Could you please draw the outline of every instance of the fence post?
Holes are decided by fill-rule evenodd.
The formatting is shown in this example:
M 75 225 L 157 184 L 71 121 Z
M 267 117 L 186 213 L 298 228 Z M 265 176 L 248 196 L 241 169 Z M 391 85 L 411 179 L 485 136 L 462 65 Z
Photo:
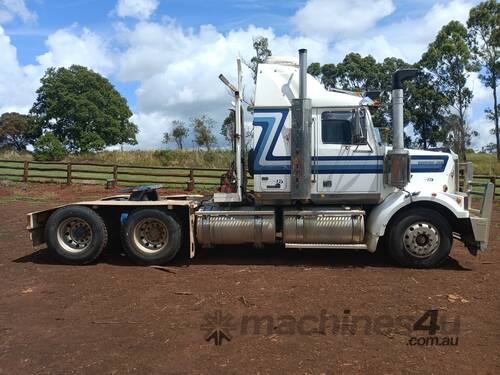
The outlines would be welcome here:
M 23 179 L 24 184 L 25 183 L 28 182 L 29 166 L 29 161 L 24 161 Z
M 71 163 L 67 163 L 67 185 L 71 185 L 72 183 L 72 165 Z
M 189 175 L 189 179 L 187 185 L 187 191 L 193 191 L 195 186 L 194 173 L 193 169 L 190 169 Z
M 113 187 L 116 187 L 118 184 L 118 165 L 114 165 L 113 168 Z

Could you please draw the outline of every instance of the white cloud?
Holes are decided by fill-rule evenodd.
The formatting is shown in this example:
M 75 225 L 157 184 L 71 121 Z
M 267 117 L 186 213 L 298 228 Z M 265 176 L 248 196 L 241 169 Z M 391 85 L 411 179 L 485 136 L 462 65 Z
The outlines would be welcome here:
M 470 75 L 467 80 L 466 85 L 473 93 L 473 104 L 484 101 L 486 99 L 492 99 L 492 90 L 484 85 L 481 81 L 479 77 L 479 72 L 473 72 L 468 74 Z
M 163 23 L 140 21 L 131 28 L 120 25 L 116 30 L 116 37 L 124 43 L 124 48 L 118 59 L 117 77 L 123 81 L 139 81 L 139 87 L 136 92 L 138 124 L 146 134 L 157 134 L 159 123 L 167 131 L 169 122 L 173 119 L 188 121 L 191 116 L 206 114 L 221 122 L 231 100 L 217 78 L 222 71 L 230 80 L 235 81 L 235 57 L 239 55 L 248 60 L 253 54 L 251 38 L 259 34 L 267 37 L 274 55 L 288 55 L 295 56 L 299 48 L 308 48 L 310 61 L 336 62 L 352 51 L 372 55 L 379 60 L 389 56 L 401 57 L 411 61 L 417 60 L 440 28 L 452 19 L 466 20 L 470 4 L 464 1 L 456 0 L 445 4 L 435 4 L 419 19 L 407 19 L 369 30 L 361 37 L 349 37 L 331 43 L 323 39 L 304 36 L 276 35 L 271 28 L 259 28 L 252 26 L 222 34 L 213 25 L 204 25 L 198 29 L 182 28 L 170 19 Z M 474 75 L 472 84 L 478 101 L 484 91 Z M 247 97 L 253 95 L 253 85 L 248 70 L 245 79 Z M 160 141 L 148 136 L 141 139 L 139 146 L 154 144 L 158 145 Z M 165 123 L 158 120 L 162 116 L 170 120 Z
M 480 150 L 484 146 L 490 143 L 496 143 L 495 136 L 489 132 L 494 128 L 494 122 L 486 118 L 483 112 L 483 116 L 478 118 L 470 123 L 470 128 L 478 132 L 480 136 L 472 138 L 472 147 L 477 150 Z
M 153 112 L 148 114 L 142 113 L 132 115 L 131 121 L 138 125 L 140 129 L 137 138 L 139 147 L 144 149 L 155 148 L 161 145 L 162 136 L 164 132 L 171 130 L 171 122 L 175 119 L 158 112 Z
M 145 148 L 161 146 L 161 134 L 169 129 L 172 120 L 179 119 L 188 122 L 192 116 L 207 114 L 220 123 L 227 113 L 231 99 L 217 77 L 221 72 L 234 83 L 236 79 L 235 57 L 240 56 L 248 61 L 253 55 L 252 38 L 259 35 L 267 37 L 273 54 L 277 56 L 296 56 L 298 48 L 308 48 L 310 62 L 339 62 L 349 51 L 372 55 L 379 60 L 391 56 L 401 57 L 410 62 L 416 61 L 440 28 L 452 19 L 465 20 L 473 0 L 457 0 L 429 5 L 429 10 L 419 18 L 406 18 L 379 26 L 377 22 L 395 10 L 391 0 L 375 0 L 366 10 L 366 2 L 359 0 L 351 2 L 311 0 L 293 17 L 292 22 L 301 35 L 276 35 L 273 29 L 250 26 L 221 33 L 214 25 L 204 25 L 198 28 L 183 28 L 167 17 L 160 22 L 147 21 L 158 5 L 158 0 L 119 0 L 115 14 L 124 17 L 134 17 L 140 20 L 132 24 L 117 24 L 112 34 L 107 36 L 75 26 L 59 30 L 49 36 L 45 43 L 48 50 L 36 58 L 37 64 L 22 66 L 17 60 L 16 49 L 0 26 L 0 110 L 16 110 L 25 112 L 31 107 L 40 78 L 48 66 L 85 65 L 102 74 L 116 78 L 120 81 L 137 83 L 135 115 L 132 120 L 139 125 L 138 147 Z M 483 108 L 489 104 L 489 94 L 479 81 L 476 74 L 472 74 L 467 85 L 473 89 L 475 96 L 469 115 L 473 127 L 485 127 Z M 247 98 L 253 97 L 253 84 L 250 72 L 245 68 L 245 94 Z M 480 130 L 481 139 L 487 132 Z M 0 0 L 0 10 L 6 1 Z
M 407 18 L 380 28 L 372 32 L 373 35 L 381 35 L 389 42 L 387 43 L 399 52 L 401 57 L 410 62 L 418 61 L 430 42 L 432 42 L 441 28 L 452 20 L 457 20 L 461 22 L 466 22 L 470 9 L 474 3 L 473 1 L 461 0 L 454 0 L 447 3 L 437 3 L 433 5 L 431 9 L 420 18 Z M 370 39 L 362 43 L 366 49 L 367 44 L 373 45 L 373 40 Z
M 50 35 L 46 42 L 49 51 L 37 57 L 38 63 L 44 67 L 60 67 L 62 66 L 67 67 L 73 64 L 83 65 L 103 74 L 108 74 L 113 70 L 114 66 L 113 58 L 105 41 L 98 35 L 85 28 L 79 32 L 76 26 L 68 29 L 61 29 Z
M 363 0 L 353 0 L 349 1 L 341 0 L 309 0 L 304 7 L 299 10 L 292 19 L 292 23 L 301 34 L 306 36 L 328 40 L 338 40 L 345 37 L 359 36 L 367 30 L 371 29 L 378 21 L 392 13 L 395 9 L 393 2 L 390 0 L 372 0 L 368 6 L 367 2 Z
M 232 82 L 236 82 L 236 57 L 240 56 L 247 61 L 253 56 L 252 37 L 259 35 L 267 36 L 274 55 L 296 55 L 299 48 L 304 47 L 309 48 L 312 59 L 325 59 L 328 49 L 325 44 L 303 37 L 276 36 L 272 30 L 251 26 L 246 29 L 233 30 L 226 34 L 221 34 L 213 25 L 203 25 L 197 30 L 182 28 L 170 20 L 164 24 L 144 22 L 138 22 L 131 30 L 121 25 L 117 30 L 119 39 L 126 42 L 124 50 L 119 59 L 117 76 L 123 81 L 139 81 L 139 87 L 136 92 L 137 104 L 137 122 L 142 130 L 149 134 L 158 134 L 158 127 L 153 124 L 165 124 L 156 120 L 162 115 L 170 120 L 179 119 L 188 122 L 190 117 L 205 114 L 213 118 L 220 124 L 226 115 L 232 99 L 217 77 L 221 72 Z M 253 96 L 253 83 L 249 69 L 244 68 L 245 78 L 245 95 L 249 98 Z M 147 138 L 157 146 L 160 141 L 157 136 Z M 162 131 L 169 130 L 163 127 Z M 142 142 L 139 146 L 144 147 Z
M 11 111 L 23 112 L 27 112 L 31 106 L 35 96 L 35 92 L 38 86 L 41 69 L 36 66 L 30 65 L 22 67 L 17 60 L 17 50 L 11 43 L 10 38 L 5 34 L 4 29 L 0 26 L 0 63 L 0 113 Z
M 344 56 L 351 52 L 356 52 L 362 55 L 362 56 L 371 55 L 378 61 L 382 61 L 385 57 L 393 57 L 404 58 L 404 54 L 397 45 L 393 43 L 383 34 L 377 35 L 361 39 L 345 39 L 334 44 L 333 49 L 333 61 L 338 61 L 342 60 Z
M 490 134 L 490 129 L 494 128 L 494 122 L 486 118 L 486 115 L 484 111 L 486 107 L 493 108 L 493 99 L 492 90 L 486 87 L 479 78 L 479 73 L 470 73 L 467 82 L 467 86 L 473 93 L 473 98 L 467 112 L 467 117 L 470 123 L 471 129 L 478 131 L 479 135 L 472 140 L 472 144 L 475 149 L 481 149 L 481 147 L 495 141 L 494 135 Z
M 24 22 L 31 22 L 35 21 L 37 17 L 36 13 L 29 10 L 26 5 L 24 0 L 0 0 L 0 24 L 12 21 L 13 20 L 18 17 Z
M 318 39 L 332 41 L 327 61 L 321 62 L 338 62 L 348 53 L 355 52 L 365 55 L 371 54 L 378 60 L 382 60 L 386 57 L 391 56 L 401 58 L 411 63 L 419 60 L 429 43 L 433 41 L 438 31 L 451 20 L 466 22 L 470 8 L 478 1 L 474 0 L 454 0 L 447 2 L 436 2 L 420 17 L 408 17 L 380 25 L 376 22 L 393 11 L 392 2 L 386 2 L 379 7 L 371 6 L 369 12 L 366 8 L 366 2 L 360 1 L 353 2 L 320 0 L 309 0 L 306 4 L 291 20 L 302 34 Z M 366 21 L 358 22 L 364 17 L 370 18 Z
M 75 28 L 59 30 L 48 37 L 46 44 L 48 51 L 37 57 L 37 64 L 23 66 L 18 61 L 16 48 L 12 44 L 10 38 L 5 34 L 4 30 L 0 25 L 0 74 L 0 113 L 12 111 L 27 113 L 35 100 L 37 90 L 40 84 L 40 79 L 48 67 L 53 67 L 69 66 L 73 64 L 81 64 L 104 74 L 110 73 L 114 68 L 113 58 L 102 38 L 86 29 L 79 32 Z
M 116 12 L 118 16 L 123 17 L 130 17 L 139 19 L 144 20 L 149 18 L 155 11 L 159 4 L 159 0 L 118 0 L 116 8 Z

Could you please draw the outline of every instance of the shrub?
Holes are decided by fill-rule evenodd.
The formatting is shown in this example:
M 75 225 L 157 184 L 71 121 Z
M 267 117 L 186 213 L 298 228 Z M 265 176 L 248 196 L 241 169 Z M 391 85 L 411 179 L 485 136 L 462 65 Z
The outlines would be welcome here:
M 35 141 L 34 146 L 33 156 L 35 160 L 44 161 L 58 161 L 63 160 L 67 153 L 66 150 L 61 142 L 57 138 L 55 135 L 49 132 L 44 134 Z
M 155 158 L 160 161 L 161 166 L 162 165 L 166 165 L 167 166 L 172 164 L 172 163 L 175 159 L 175 152 L 171 150 L 155 150 L 153 154 L 154 158 Z

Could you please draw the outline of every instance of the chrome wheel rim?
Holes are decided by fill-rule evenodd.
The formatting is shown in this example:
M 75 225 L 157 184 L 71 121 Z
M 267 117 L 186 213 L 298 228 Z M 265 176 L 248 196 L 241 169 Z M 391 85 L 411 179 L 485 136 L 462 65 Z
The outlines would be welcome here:
M 66 251 L 72 253 L 79 253 L 85 251 L 89 246 L 93 237 L 93 232 L 91 227 L 87 221 L 77 217 L 71 217 L 62 221 L 59 225 L 57 231 L 57 237 L 59 245 Z
M 160 252 L 168 243 L 168 230 L 166 224 L 161 220 L 154 218 L 144 218 L 134 227 L 134 241 L 136 246 L 145 253 L 152 254 Z
M 403 237 L 403 242 L 405 250 L 411 255 L 418 258 L 426 258 L 434 254 L 438 249 L 440 245 L 440 237 L 439 232 L 433 224 L 424 221 L 411 224 L 406 230 Z

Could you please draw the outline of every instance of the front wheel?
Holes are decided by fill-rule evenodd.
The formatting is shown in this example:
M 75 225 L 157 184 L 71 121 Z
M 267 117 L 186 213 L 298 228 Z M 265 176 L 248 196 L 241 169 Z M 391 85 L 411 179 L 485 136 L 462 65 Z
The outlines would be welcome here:
M 175 214 L 156 209 L 140 209 L 133 212 L 127 219 L 122 228 L 122 244 L 129 257 L 138 264 L 146 265 L 157 264 L 165 264 L 174 258 L 178 252 L 181 246 L 181 227 Z
M 429 268 L 437 266 L 447 258 L 451 250 L 452 242 L 452 230 L 450 224 L 442 215 L 435 211 L 423 208 L 415 208 L 406 211 L 397 216 L 392 222 L 388 235 L 387 242 L 391 256 L 400 264 L 407 267 L 422 268 Z

